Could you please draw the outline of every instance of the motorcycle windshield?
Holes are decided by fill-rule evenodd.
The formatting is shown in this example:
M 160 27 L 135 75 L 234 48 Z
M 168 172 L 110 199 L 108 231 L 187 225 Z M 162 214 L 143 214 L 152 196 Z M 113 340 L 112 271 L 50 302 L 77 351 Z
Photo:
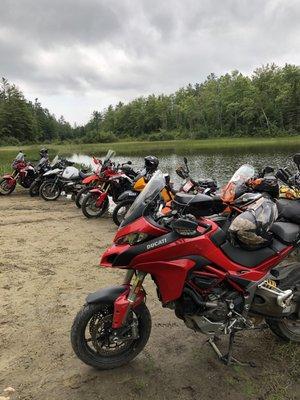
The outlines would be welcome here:
M 116 151 L 110 150 L 109 149 L 103 161 L 103 164 L 110 160 L 111 158 L 115 156 L 116 153 L 114 152 Z
M 46 157 L 42 157 L 38 162 L 36 166 L 36 168 L 38 168 L 42 166 L 47 163 L 48 163 L 48 158 Z
M 236 197 L 236 195 L 237 191 L 240 186 L 245 184 L 248 180 L 254 177 L 255 173 L 254 167 L 250 165 L 246 164 L 244 164 L 237 170 L 227 184 L 222 188 L 221 193 L 221 199 L 225 202 L 232 202 Z
M 147 205 L 153 201 L 160 194 L 161 190 L 165 187 L 166 184 L 164 174 L 158 169 L 153 175 L 144 189 L 138 196 L 126 214 L 121 226 L 124 226 L 142 216 Z
M 52 161 L 50 165 L 52 166 L 50 167 L 52 167 L 57 164 L 59 159 L 58 155 L 56 155 Z

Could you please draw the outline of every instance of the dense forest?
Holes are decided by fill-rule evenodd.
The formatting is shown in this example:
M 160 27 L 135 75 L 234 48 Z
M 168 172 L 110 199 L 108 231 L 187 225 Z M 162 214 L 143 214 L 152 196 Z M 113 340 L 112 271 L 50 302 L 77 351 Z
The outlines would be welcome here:
M 73 127 L 62 117 L 58 120 L 36 100 L 34 103 L 26 100 L 20 90 L 3 78 L 0 89 L 0 144 L 12 144 L 22 142 L 49 142 L 53 141 L 98 142 L 106 142 L 133 138 L 139 140 L 169 140 L 179 138 L 191 138 L 259 136 L 279 136 L 300 134 L 300 67 L 286 64 L 282 69 L 273 64 L 256 69 L 250 77 L 235 71 L 218 77 L 211 73 L 203 83 L 190 84 L 171 95 L 150 95 L 146 97 L 140 97 L 126 104 L 120 102 L 114 106 L 110 105 L 107 109 L 93 112 L 90 121 L 83 127 Z

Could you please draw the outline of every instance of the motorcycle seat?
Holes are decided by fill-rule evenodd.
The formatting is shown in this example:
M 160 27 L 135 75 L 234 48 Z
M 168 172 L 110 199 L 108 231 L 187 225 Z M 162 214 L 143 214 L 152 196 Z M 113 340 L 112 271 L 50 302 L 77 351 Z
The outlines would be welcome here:
M 287 244 L 291 244 L 295 242 L 300 239 L 300 226 L 296 224 L 288 222 L 276 222 L 271 226 L 270 230 L 274 235 L 276 237 L 281 241 Z
M 174 201 L 179 204 L 182 205 L 187 205 L 196 202 L 197 198 L 198 200 L 199 201 L 212 202 L 212 198 L 206 195 L 200 194 L 201 195 L 197 195 L 182 193 L 180 192 L 175 195 Z
M 224 204 L 219 197 L 215 196 L 214 197 L 199 193 L 195 195 L 192 195 L 180 192 L 175 195 L 173 202 L 175 209 L 184 209 L 186 213 L 189 213 L 193 215 L 197 218 L 202 216 L 206 216 L 222 212 L 225 208 Z
M 273 248 L 267 247 L 260 249 L 251 251 L 243 249 L 239 247 L 234 246 L 227 240 L 220 248 L 230 259 L 236 263 L 246 267 L 251 268 L 255 267 L 270 257 L 275 256 L 276 252 Z M 286 246 L 280 246 L 283 248 Z

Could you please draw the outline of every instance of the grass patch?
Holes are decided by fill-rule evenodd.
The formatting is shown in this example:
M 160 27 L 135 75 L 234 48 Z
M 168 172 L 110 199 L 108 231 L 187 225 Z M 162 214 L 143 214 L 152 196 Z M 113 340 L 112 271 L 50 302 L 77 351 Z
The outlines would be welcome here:
M 139 141 L 105 143 L 93 144 L 74 144 L 70 143 L 64 144 L 52 144 L 46 145 L 50 150 L 52 154 L 56 154 L 69 155 L 75 153 L 102 155 L 106 153 L 108 149 L 113 149 L 120 155 L 143 155 L 147 152 L 164 153 L 172 152 L 178 154 L 182 154 L 205 151 L 214 151 L 229 150 L 234 151 L 244 149 L 248 150 L 258 148 L 261 150 L 265 147 L 269 149 L 275 148 L 289 147 L 294 150 L 296 146 L 300 146 L 300 136 L 290 136 L 288 137 L 266 138 L 222 138 L 195 140 L 182 140 L 160 141 L 156 142 L 148 141 L 143 142 Z M 37 157 L 41 145 L 31 145 L 29 146 L 12 146 L 0 147 L 0 159 L 6 159 L 17 153 L 20 147 L 29 157 L 33 156 Z

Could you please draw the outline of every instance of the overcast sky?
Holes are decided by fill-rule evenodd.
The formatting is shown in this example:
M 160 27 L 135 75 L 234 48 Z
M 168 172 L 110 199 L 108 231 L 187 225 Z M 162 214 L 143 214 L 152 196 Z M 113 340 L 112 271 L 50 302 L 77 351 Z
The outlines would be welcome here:
M 300 64 L 300 0 L 294 0 L 5 0 L 1 0 L 0 23 L 0 74 L 19 86 L 29 99 L 38 97 L 43 105 L 59 117 L 62 113 L 69 122 L 86 123 L 94 109 L 100 110 L 119 101 L 127 101 L 137 96 L 163 92 L 169 93 L 189 83 L 202 82 L 210 72 L 219 74 L 236 69 L 248 74 L 255 68 L 263 64 L 274 62 L 281 66 L 287 63 Z

